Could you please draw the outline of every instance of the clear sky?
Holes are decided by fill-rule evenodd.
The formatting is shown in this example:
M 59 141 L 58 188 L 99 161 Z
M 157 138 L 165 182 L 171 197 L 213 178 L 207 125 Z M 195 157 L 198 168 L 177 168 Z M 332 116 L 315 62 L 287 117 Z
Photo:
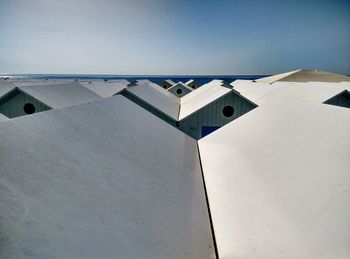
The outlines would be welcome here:
M 265 0 L 250 1 L 220 0 L 91 0 L 0 0 L 0 74 L 9 73 L 49 73 L 126 74 L 273 74 L 301 68 L 312 68 L 350 74 L 350 0 L 307 0 L 301 1 Z

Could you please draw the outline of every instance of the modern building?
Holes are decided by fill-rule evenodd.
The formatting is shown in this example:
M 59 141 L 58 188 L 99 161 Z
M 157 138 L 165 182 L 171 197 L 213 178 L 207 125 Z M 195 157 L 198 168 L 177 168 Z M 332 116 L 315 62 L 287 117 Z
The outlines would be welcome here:
M 195 139 L 199 139 L 251 110 L 255 108 L 255 104 L 242 96 L 221 80 L 213 80 L 213 81 L 192 92 L 180 98 L 177 97 L 165 90 L 154 85 L 140 83 L 132 87 L 124 89 L 121 94 L 144 108 L 155 115 L 184 132 Z
M 167 79 L 165 80 L 160 83 L 159 82 L 159 86 L 160 86 L 165 89 L 167 89 L 176 84 L 175 82 L 169 79 Z
M 194 90 L 195 89 L 199 88 L 201 85 L 199 83 L 192 79 L 191 79 L 184 84 Z
M 11 90 L 7 92 L 0 97 L 0 112 L 8 118 L 12 118 L 52 109 L 56 109 L 91 101 L 101 99 L 102 97 L 93 92 L 76 82 L 71 82 L 64 84 L 32 85 L 28 85 L 11 88 Z
M 0 211 L 1 241 L 0 258 L 19 258 L 24 257 L 47 258 L 131 258 L 209 259 L 216 257 L 196 141 L 119 95 L 101 100 L 36 114 L 0 123 L 1 138 L 0 143 L 1 164 L 0 171 Z
M 192 90 L 193 89 L 185 85 L 181 82 L 178 83 L 168 88 L 167 90 L 172 93 L 176 96 L 178 97 L 182 97 L 191 92 Z

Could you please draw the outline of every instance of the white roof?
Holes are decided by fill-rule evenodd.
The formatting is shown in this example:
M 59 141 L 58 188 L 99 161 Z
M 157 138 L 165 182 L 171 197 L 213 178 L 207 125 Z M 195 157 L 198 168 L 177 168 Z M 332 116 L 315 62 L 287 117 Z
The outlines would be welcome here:
M 15 88 L 15 87 L 12 83 L 8 83 L 0 82 L 0 97 L 4 96 L 6 94 L 11 91 L 11 90 Z
M 25 92 L 31 96 L 44 103 L 52 108 L 61 108 L 82 103 L 91 101 L 101 99 L 102 97 L 91 91 L 83 86 L 77 82 L 71 82 L 64 84 L 38 85 L 25 86 L 17 87 L 21 90 Z
M 80 82 L 80 84 L 81 84 L 90 90 L 103 97 L 109 97 L 114 95 L 119 92 L 125 88 L 126 88 L 129 83 L 127 80 L 120 79 L 122 80 L 119 80 L 107 81 L 95 80 L 84 82 Z
M 7 117 L 0 113 L 0 122 L 8 120 L 8 118 Z
M 144 101 L 160 111 L 164 113 L 175 120 L 177 120 L 179 112 L 179 107 L 180 99 L 176 96 L 164 89 L 153 83 L 149 82 L 144 82 L 138 81 L 138 84 L 131 87 L 126 88 L 126 90 Z
M 60 84 L 64 84 L 73 82 L 75 80 L 69 79 L 47 79 L 49 80 L 43 79 L 13 79 L 8 81 L 14 85 L 16 86 L 20 86 L 39 85 L 43 85 Z
M 333 82 L 350 81 L 350 77 L 343 75 L 324 71 L 316 70 L 296 70 L 294 71 L 293 71 L 276 75 L 259 79 L 255 80 L 256 82 L 265 83 L 270 83 L 270 84 L 274 83 L 278 81 L 299 82 L 308 82 L 312 81 L 321 82 Z
M 350 125 L 350 109 L 325 104 L 321 102 L 333 94 L 330 90 L 320 93 L 321 86 L 309 84 L 309 88 L 297 85 L 276 90 L 276 98 L 268 98 L 257 108 L 198 141 L 203 170 L 219 256 L 221 258 L 346 258 L 350 253 L 350 205 L 350 176 L 349 171 L 350 143 L 349 139 Z M 262 85 L 257 83 L 250 86 L 257 89 Z M 315 97 L 311 98 L 311 90 Z
M 0 139 L 0 209 L 1 243 L 0 257 L 13 258 L 29 257 L 42 258 L 186 258 L 214 258 L 214 251 L 196 142 L 171 126 L 119 95 L 101 100 L 23 117 L 0 123 Z
M 274 99 L 281 99 L 290 98 L 303 100 L 316 102 L 317 103 L 321 103 L 329 99 L 339 93 L 345 90 L 350 90 L 350 82 L 343 82 L 339 83 L 329 82 L 308 82 L 304 83 L 298 82 L 277 82 L 273 84 L 265 83 L 255 83 L 250 81 L 242 80 L 238 80 L 232 83 L 234 89 L 240 92 L 244 96 L 250 100 L 260 105 L 264 103 L 269 102 Z
M 147 79 L 139 79 L 141 80 L 137 80 L 131 81 L 128 85 L 128 87 L 132 87 L 138 85 L 144 84 L 148 84 L 155 85 L 154 83 Z
M 135 86 L 125 89 L 130 92 L 147 103 L 151 105 L 155 108 L 177 121 L 179 121 L 185 118 L 189 115 L 197 111 L 212 102 L 233 90 L 224 86 L 224 82 L 221 80 L 214 80 L 204 85 L 199 89 L 192 91 L 183 97 L 179 98 L 173 94 L 166 90 L 154 84 L 139 84 Z
M 208 104 L 230 92 L 233 90 L 222 85 L 224 84 L 222 80 L 213 80 L 199 88 L 186 95 L 181 98 L 181 106 L 178 120 L 182 120 L 189 115 L 202 108 Z

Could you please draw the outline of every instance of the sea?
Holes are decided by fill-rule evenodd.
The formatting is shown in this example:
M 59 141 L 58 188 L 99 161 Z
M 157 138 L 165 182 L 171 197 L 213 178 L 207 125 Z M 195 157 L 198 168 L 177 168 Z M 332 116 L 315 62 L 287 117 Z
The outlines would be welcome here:
M 155 83 L 159 83 L 167 79 L 169 79 L 175 82 L 186 82 L 191 79 L 193 79 L 199 83 L 204 84 L 209 82 L 215 79 L 223 80 L 228 83 L 230 83 L 238 79 L 253 80 L 264 77 L 268 76 L 270 75 L 109 75 L 87 74 L 10 74 L 6 75 L 0 75 L 2 77 L 8 77 L 12 79 L 56 79 L 91 80 L 108 80 L 125 79 L 131 82 L 135 80 L 147 79 Z

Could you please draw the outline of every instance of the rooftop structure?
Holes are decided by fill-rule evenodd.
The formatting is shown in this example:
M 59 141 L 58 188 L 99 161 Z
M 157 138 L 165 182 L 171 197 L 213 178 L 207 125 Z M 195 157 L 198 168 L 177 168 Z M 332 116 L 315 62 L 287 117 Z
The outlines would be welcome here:
M 122 79 L 121 80 L 117 80 L 109 81 L 111 80 L 106 81 L 96 80 L 87 81 L 83 82 L 78 82 L 90 90 L 103 97 L 108 97 L 112 96 L 116 94 L 125 88 L 130 83 L 126 80 Z
M 178 97 L 182 97 L 186 95 L 192 91 L 193 90 L 189 87 L 185 85 L 181 82 L 180 82 L 176 84 L 167 89 L 168 91 L 172 93 L 176 96 Z
M 335 82 L 350 81 L 350 77 L 343 75 L 324 71 L 316 70 L 296 70 L 294 71 L 288 72 L 276 75 L 255 80 L 256 82 L 265 83 L 270 83 L 270 84 L 283 81 L 284 82 L 308 82 L 312 81 L 317 82 Z
M 0 171 L 0 223 L 1 227 L 0 258 L 18 258 L 32 256 L 38 258 L 117 258 L 189 258 L 214 258 L 215 254 L 202 178 L 200 163 L 195 141 L 156 117 L 139 107 L 122 96 L 115 96 L 101 100 L 36 114 L 0 123 L 0 130 L 2 137 L 0 141 L 1 164 Z
M 256 107 L 256 105 L 245 98 L 235 91 L 221 80 L 214 80 L 209 83 L 202 86 L 201 88 L 191 92 L 181 98 L 176 97 L 168 91 L 148 83 L 142 83 L 136 84 L 132 87 L 126 89 L 120 93 L 160 118 L 181 130 L 193 138 L 198 139 L 206 135 L 247 112 Z
M 16 87 L 7 87 L 5 92 L 7 92 L 0 97 L 0 112 L 10 118 L 16 117 L 43 111 L 65 107 L 95 100 L 103 98 L 76 82 L 72 82 L 64 84 L 33 85 L 28 85 Z
M 350 113 L 348 109 L 291 96 L 282 98 L 270 99 L 242 117 L 230 123 L 199 141 L 199 148 L 219 258 L 327 258 L 345 258 L 350 252 L 350 235 L 346 230 L 350 228 L 350 184 L 349 165 L 350 145 L 348 136 L 350 131 Z M 259 88 L 256 83 L 254 88 Z
M 175 82 L 169 79 L 163 81 L 158 85 L 165 89 L 167 89 L 176 84 Z
M 8 120 L 8 118 L 7 117 L 0 113 L 0 122 Z

